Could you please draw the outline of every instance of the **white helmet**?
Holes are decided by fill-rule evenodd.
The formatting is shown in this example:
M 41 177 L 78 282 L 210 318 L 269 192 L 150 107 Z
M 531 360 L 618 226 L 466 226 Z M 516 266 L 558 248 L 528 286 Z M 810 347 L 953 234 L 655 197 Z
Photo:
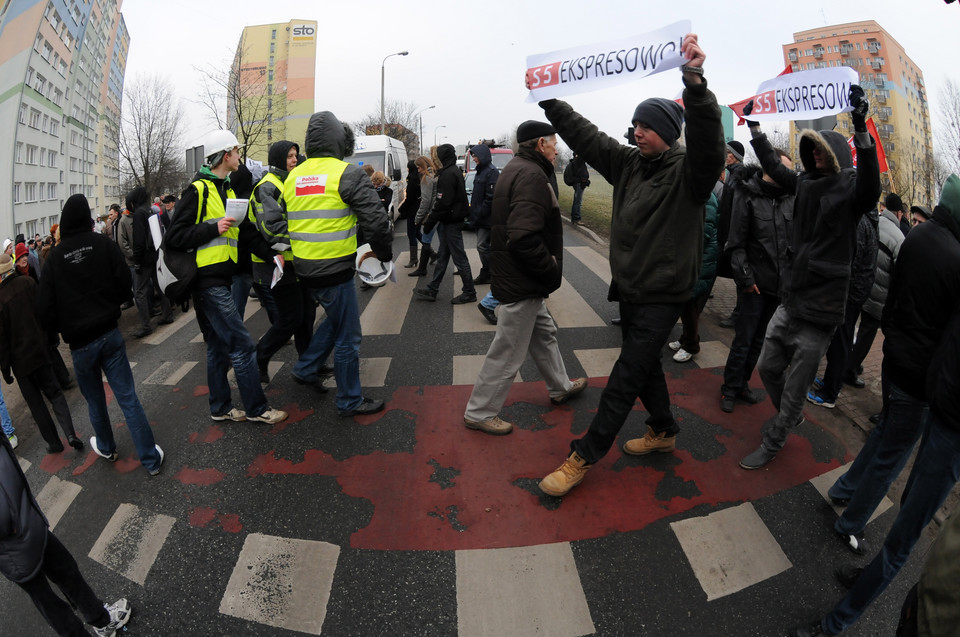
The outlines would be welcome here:
M 242 147 L 234 134 L 228 130 L 217 130 L 209 134 L 204 141 L 204 153 L 207 158 L 215 155 L 220 152 L 227 152 L 232 150 L 237 147 Z

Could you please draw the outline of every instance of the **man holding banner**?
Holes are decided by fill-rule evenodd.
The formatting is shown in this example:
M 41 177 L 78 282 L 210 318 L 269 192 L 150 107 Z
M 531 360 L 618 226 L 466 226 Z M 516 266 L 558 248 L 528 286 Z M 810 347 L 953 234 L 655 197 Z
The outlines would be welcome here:
M 772 461 L 785 444 L 789 431 L 803 421 L 802 410 L 807 391 L 816 376 L 817 369 L 837 326 L 843 323 L 858 222 L 877 202 L 881 189 L 875 144 L 867 131 L 865 118 L 869 105 L 861 88 L 852 83 L 846 100 L 852 110 L 858 161 L 853 169 L 851 152 L 845 138 L 835 131 L 803 131 L 799 146 L 804 172 L 798 175 L 781 164 L 777 155 L 756 121 L 748 121 L 753 139 L 751 143 L 764 171 L 788 192 L 796 194 L 791 247 L 792 255 L 784 275 L 783 299 L 769 322 L 758 366 L 759 374 L 778 414 L 764 425 L 762 443 L 758 449 L 741 460 L 739 465 L 745 469 L 759 469 Z M 754 103 L 748 103 L 744 110 L 745 117 L 753 113 Z
M 677 143 L 684 118 L 684 108 L 670 99 L 650 98 L 638 105 L 632 117 L 635 148 L 607 135 L 561 100 L 549 99 L 538 104 L 569 147 L 613 185 L 610 258 L 612 278 L 608 299 L 619 302 L 623 343 L 587 435 L 571 442 L 571 453 L 558 469 L 541 480 L 540 489 L 547 494 L 561 497 L 582 481 L 588 469 L 608 452 L 639 396 L 649 414 L 647 435 L 625 443 L 623 452 L 636 455 L 673 451 L 679 428 L 670 411 L 670 399 L 661 363 L 661 351 L 685 303 L 689 300 L 699 275 L 702 248 L 705 205 L 724 166 L 725 149 L 720 109 L 703 76 L 704 55 L 694 33 L 683 35 L 679 56 L 670 69 L 681 65 L 686 126 L 686 148 Z M 534 83 L 528 73 L 528 88 Z

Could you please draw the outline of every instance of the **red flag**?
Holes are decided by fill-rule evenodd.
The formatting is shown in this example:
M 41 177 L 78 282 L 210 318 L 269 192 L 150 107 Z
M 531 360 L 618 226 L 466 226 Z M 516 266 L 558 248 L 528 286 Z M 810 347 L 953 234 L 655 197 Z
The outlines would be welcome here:
M 881 143 L 879 135 L 873 119 L 871 116 L 866 122 L 867 129 L 873 138 L 877 148 L 877 153 L 879 169 L 881 173 L 888 171 L 888 165 L 886 159 L 885 152 Z M 848 140 L 851 151 L 853 162 L 853 166 L 857 167 L 857 155 L 853 135 Z
M 752 96 L 745 99 L 728 105 L 738 117 L 737 125 L 744 125 L 746 121 L 743 116 L 743 109 L 749 101 L 755 98 L 757 96 Z M 792 65 L 788 64 L 782 72 L 777 77 L 793 72 Z

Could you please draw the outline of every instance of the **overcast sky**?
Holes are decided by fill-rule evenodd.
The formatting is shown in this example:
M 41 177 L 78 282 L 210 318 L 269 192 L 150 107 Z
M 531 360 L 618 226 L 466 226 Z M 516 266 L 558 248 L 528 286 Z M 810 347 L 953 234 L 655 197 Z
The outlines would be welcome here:
M 131 38 L 125 82 L 154 73 L 170 77 L 184 103 L 187 116 L 186 143 L 189 147 L 214 127 L 201 107 L 192 103 L 200 93 L 200 78 L 194 67 L 210 63 L 228 65 L 244 26 L 302 19 L 318 20 L 318 34 L 315 108 L 334 112 L 343 121 L 355 121 L 376 110 L 380 95 L 380 66 L 385 55 L 408 49 L 410 55 L 386 60 L 386 99 L 413 102 L 421 108 L 436 105 L 423 113 L 424 140 L 432 144 L 436 132 L 440 141 L 458 144 L 511 133 L 523 119 L 543 119 L 542 109 L 525 101 L 523 74 L 527 55 L 642 34 L 685 18 L 691 21 L 707 59 L 704 66 L 710 87 L 723 105 L 754 94 L 758 84 L 783 70 L 782 45 L 792 41 L 794 31 L 873 18 L 893 36 L 924 73 L 936 136 L 938 93 L 946 77 L 960 81 L 956 58 L 956 35 L 960 26 L 960 1 L 948 6 L 941 0 L 908 0 L 764 2 L 577 0 L 482 0 L 478 2 L 410 2 L 370 0 L 364 2 L 235 0 L 218 6 L 191 0 L 124 0 L 122 9 Z M 567 97 L 567 101 L 607 133 L 621 135 L 627 128 L 636 104 L 649 96 L 675 97 L 682 87 L 678 71 L 673 70 L 613 88 Z M 737 139 L 748 141 L 747 127 L 738 127 Z

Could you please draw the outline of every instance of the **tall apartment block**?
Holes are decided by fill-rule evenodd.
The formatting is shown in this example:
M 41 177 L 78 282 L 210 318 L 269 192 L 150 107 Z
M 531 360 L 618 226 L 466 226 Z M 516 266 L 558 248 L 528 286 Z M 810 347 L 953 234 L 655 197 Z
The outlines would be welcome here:
M 247 156 L 266 164 L 268 147 L 274 141 L 285 139 L 296 142 L 302 149 L 308 121 L 314 110 L 317 22 L 309 20 L 293 20 L 287 23 L 270 24 L 244 27 L 231 68 L 230 82 L 236 97 L 228 97 L 227 112 L 227 125 L 247 147 Z M 244 139 L 243 130 L 254 131 L 250 138 Z
M 812 29 L 794 33 L 794 42 L 782 46 L 785 61 L 796 71 L 842 66 L 852 67 L 859 75 L 859 81 L 871 103 L 869 115 L 873 117 L 888 161 L 889 171 L 881 175 L 884 192 L 897 191 L 907 205 L 930 205 L 933 197 L 933 150 L 929 108 L 923 74 L 899 43 L 875 21 L 868 20 Z M 849 114 L 842 114 L 838 119 L 838 131 L 852 137 L 853 129 Z M 799 133 L 791 126 L 791 148 L 796 149 Z
M 72 194 L 84 193 L 94 213 L 105 212 L 113 202 L 121 203 L 116 133 L 120 120 L 124 73 L 130 38 L 120 11 L 121 0 L 0 0 L 0 129 L 8 131 L 0 137 L 0 155 L 13 161 L 0 163 L 0 171 L 9 166 L 9 172 L 0 179 L 0 237 L 44 235 L 59 218 L 64 201 Z

